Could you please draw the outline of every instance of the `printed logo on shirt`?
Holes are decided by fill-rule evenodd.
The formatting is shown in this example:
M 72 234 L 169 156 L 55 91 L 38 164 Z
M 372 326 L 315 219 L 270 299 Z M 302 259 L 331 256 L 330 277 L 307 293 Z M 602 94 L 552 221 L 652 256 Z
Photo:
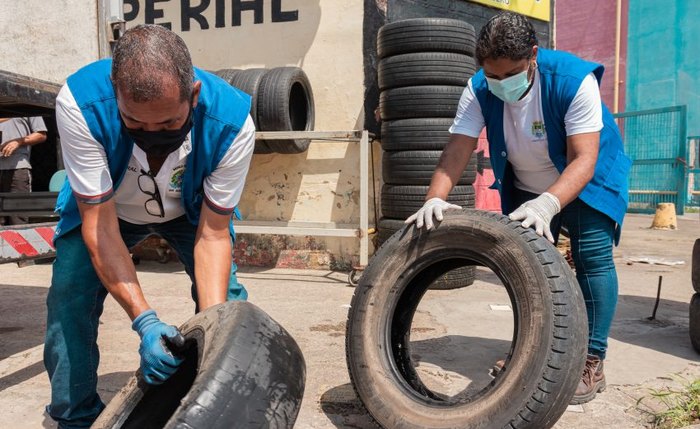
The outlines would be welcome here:
M 179 165 L 172 170 L 170 178 L 168 182 L 167 194 L 173 196 L 179 196 L 181 193 L 183 176 L 185 169 L 185 165 Z
M 546 133 L 545 128 L 544 122 L 542 121 L 534 121 L 532 124 L 531 128 L 531 132 L 534 137 L 540 139 L 544 137 Z

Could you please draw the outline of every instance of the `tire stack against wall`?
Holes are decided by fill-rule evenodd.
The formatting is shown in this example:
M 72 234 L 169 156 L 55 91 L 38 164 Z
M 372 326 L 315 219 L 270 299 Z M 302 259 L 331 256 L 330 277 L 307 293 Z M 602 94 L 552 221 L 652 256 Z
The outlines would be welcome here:
M 468 80 L 477 71 L 474 57 L 475 33 L 473 26 L 459 20 L 436 18 L 419 18 L 393 22 L 382 27 L 378 34 L 378 83 L 380 91 L 379 111 L 382 121 L 381 141 L 383 150 L 382 169 L 383 185 L 381 195 L 382 218 L 378 222 L 378 243 L 383 243 L 395 232 L 404 226 L 404 220 L 422 207 L 435 168 L 450 135 L 448 130 L 455 116 L 459 100 Z M 476 176 L 476 160 L 473 156 L 469 165 L 448 197 L 448 202 L 467 208 L 474 208 L 474 189 L 472 185 Z M 449 289 L 472 284 L 474 277 L 474 267 L 463 267 L 448 272 L 430 287 L 434 289 Z
M 310 131 L 314 129 L 315 112 L 313 94 L 308 78 L 301 68 L 295 67 L 279 67 L 274 69 L 255 68 L 242 70 L 232 69 L 225 69 L 219 70 L 214 73 L 235 87 L 251 96 L 251 116 L 255 124 L 257 131 Z M 306 152 L 311 141 L 307 139 L 287 139 L 283 140 L 256 140 L 255 153 L 285 153 L 290 154 Z

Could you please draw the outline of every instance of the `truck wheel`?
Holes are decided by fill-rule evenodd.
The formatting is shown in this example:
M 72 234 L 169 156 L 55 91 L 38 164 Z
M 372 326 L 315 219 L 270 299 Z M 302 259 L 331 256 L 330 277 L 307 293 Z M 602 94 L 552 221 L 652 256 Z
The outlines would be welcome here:
M 208 309 L 196 315 L 179 327 L 186 339 L 186 347 L 182 354 L 185 359 L 178 371 L 162 385 L 152 387 L 144 382 L 139 370 L 106 407 L 92 427 L 100 429 L 123 428 L 145 429 L 152 428 L 213 429 L 263 427 L 292 429 L 300 407 L 305 383 L 305 364 L 301 351 L 292 337 L 278 324 L 253 304 L 241 301 L 232 301 Z
M 393 236 L 382 246 L 366 268 L 354 293 L 348 315 L 346 342 L 347 361 L 352 383 L 359 397 L 373 418 L 384 428 L 422 429 L 465 428 L 548 428 L 554 425 L 566 408 L 575 391 L 585 362 L 587 337 L 586 313 L 582 294 L 573 274 L 557 250 L 544 238 L 499 214 L 474 210 L 449 211 L 437 229 L 427 232 L 409 228 Z M 510 297 L 514 320 L 514 335 L 504 369 L 489 385 L 467 397 L 463 394 L 451 397 L 434 393 L 420 379 L 412 362 L 410 336 L 413 317 L 428 285 L 449 268 L 466 264 L 486 266 L 499 276 Z
M 700 354 L 700 293 L 695 293 L 692 298 L 690 303 L 689 310 L 689 330 L 691 342 L 695 350 Z
M 265 75 L 260 83 L 257 103 L 258 115 L 258 121 L 261 131 L 310 131 L 314 129 L 315 113 L 313 93 L 308 78 L 301 68 L 295 67 L 282 67 L 272 69 Z M 306 139 L 288 139 L 286 140 L 269 140 L 265 142 L 272 152 L 292 154 L 306 152 L 311 140 Z

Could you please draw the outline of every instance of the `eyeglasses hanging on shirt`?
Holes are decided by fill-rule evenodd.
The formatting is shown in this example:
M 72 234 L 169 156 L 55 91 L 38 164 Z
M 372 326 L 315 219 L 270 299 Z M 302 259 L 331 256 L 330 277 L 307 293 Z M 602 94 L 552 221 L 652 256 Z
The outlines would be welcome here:
M 160 193 L 154 177 L 148 172 L 141 169 L 141 173 L 138 177 L 138 185 L 141 192 L 142 192 L 150 197 L 144 204 L 146 212 L 150 215 L 163 218 L 165 215 Z

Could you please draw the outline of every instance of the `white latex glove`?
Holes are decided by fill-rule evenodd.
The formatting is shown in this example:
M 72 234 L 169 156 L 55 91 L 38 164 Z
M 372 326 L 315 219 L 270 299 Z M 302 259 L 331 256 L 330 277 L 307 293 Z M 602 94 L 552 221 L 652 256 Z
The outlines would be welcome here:
M 533 226 L 537 234 L 541 236 L 544 235 L 550 242 L 555 243 L 550 228 L 550 223 L 552 219 L 561 209 L 560 203 L 557 197 L 550 193 L 546 192 L 536 198 L 523 204 L 509 215 L 510 219 L 515 221 L 522 220 L 521 225 L 526 228 Z
M 415 222 L 417 228 L 422 228 L 425 223 L 425 225 L 427 230 L 431 230 L 434 226 L 433 221 L 433 215 L 437 221 L 443 221 L 443 210 L 454 209 L 462 209 L 462 207 L 447 202 L 438 197 L 434 197 L 425 202 L 422 208 L 405 220 L 405 224 L 409 224 Z

